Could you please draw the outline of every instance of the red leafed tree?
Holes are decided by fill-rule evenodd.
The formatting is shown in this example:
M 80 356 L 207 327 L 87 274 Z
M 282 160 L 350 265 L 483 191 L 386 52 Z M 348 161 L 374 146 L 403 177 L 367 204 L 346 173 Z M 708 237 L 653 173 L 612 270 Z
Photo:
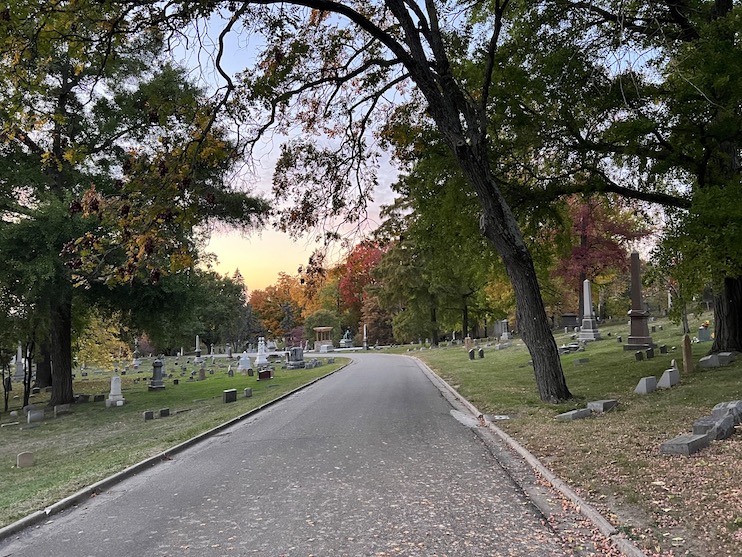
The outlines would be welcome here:
M 373 282 L 371 271 L 379 263 L 384 251 L 376 244 L 369 242 L 362 242 L 355 246 L 346 259 L 343 268 L 343 272 L 338 284 L 338 288 L 343 305 L 349 313 L 349 324 L 357 325 L 361 316 L 364 299 L 364 289 Z
M 553 272 L 557 276 L 562 278 L 569 287 L 579 294 L 579 315 L 583 314 L 582 284 L 585 279 L 594 280 L 609 271 L 628 271 L 630 243 L 647 235 L 650 231 L 644 219 L 636 212 L 619 199 L 610 199 L 591 197 L 574 196 L 567 200 L 567 210 L 572 230 L 573 244 L 567 255 L 559 261 Z

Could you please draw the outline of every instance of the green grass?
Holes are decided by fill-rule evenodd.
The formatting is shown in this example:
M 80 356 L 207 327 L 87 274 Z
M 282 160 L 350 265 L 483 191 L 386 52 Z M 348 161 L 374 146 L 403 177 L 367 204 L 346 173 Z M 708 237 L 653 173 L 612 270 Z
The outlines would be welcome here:
M 633 351 L 625 351 L 615 337 L 628 334 L 627 323 L 601 328 L 605 339 L 588 344 L 586 351 L 562 356 L 562 366 L 574 399 L 555 405 L 539 401 L 529 355 L 522 341 L 517 338 L 509 349 L 499 351 L 485 347 L 485 359 L 470 360 L 463 346 L 413 352 L 485 414 L 508 414 L 512 420 L 497 423 L 604 512 L 618 528 L 629 528 L 646 549 L 661 547 L 665 554 L 734 555 L 740 541 L 731 525 L 742 516 L 742 442 L 739 434 L 717 443 L 690 458 L 659 455 L 659 444 L 679 434 L 690 432 L 695 419 L 708 414 L 717 402 L 742 399 L 742 360 L 728 367 L 682 373 L 681 330 L 667 321 L 657 321 L 653 340 L 668 347 L 669 354 L 657 354 L 653 360 L 636 361 Z M 640 378 L 652 375 L 659 378 L 675 358 L 681 371 L 681 385 L 644 396 L 632 392 Z M 561 412 L 584 407 L 589 400 L 619 399 L 619 409 L 590 419 L 561 423 L 553 418 Z M 692 344 L 694 363 L 708 352 L 711 343 Z M 672 547 L 670 540 L 681 537 L 685 540 L 683 548 Z M 558 345 L 570 342 L 570 335 L 556 334 Z M 577 365 L 579 358 L 586 358 L 590 361 Z
M 148 391 L 148 380 L 151 375 L 151 360 L 143 360 L 140 373 L 122 375 L 122 392 L 126 400 L 124 407 L 105 408 L 104 404 L 91 402 L 73 405 L 71 413 L 54 419 L 48 409 L 46 419 L 35 428 L 23 423 L 20 392 L 10 402 L 10 410 L 18 410 L 22 417 L 14 418 L 5 413 L 0 418 L 0 424 L 21 423 L 0 428 L 0 452 L 4 473 L 0 475 L 0 525 L 4 526 L 144 459 L 162 452 L 196 435 L 243 414 L 340 367 L 345 361 L 338 357 L 335 364 L 326 364 L 311 370 L 276 370 L 274 379 L 265 382 L 244 375 L 227 376 L 227 360 L 218 358 L 211 374 L 203 381 L 188 381 L 173 364 L 172 359 L 166 363 L 166 372 L 171 372 L 180 384 L 176 386 L 170 378 L 165 380 L 166 390 Z M 75 392 L 81 394 L 107 394 L 110 390 L 110 373 L 83 378 L 77 373 Z M 30 450 L 35 456 L 35 466 L 21 469 L 15 467 L 16 454 Z M 170 408 L 171 416 L 144 422 L 143 411 L 153 410 L 156 417 L 162 408 Z M 238 402 L 227 404 L 222 403 L 222 391 L 232 388 L 238 389 Z M 31 398 L 32 405 L 45 406 L 49 395 L 41 394 Z M 253 397 L 245 398 L 242 392 L 245 387 L 252 387 Z M 230 364 L 236 368 L 234 359 Z

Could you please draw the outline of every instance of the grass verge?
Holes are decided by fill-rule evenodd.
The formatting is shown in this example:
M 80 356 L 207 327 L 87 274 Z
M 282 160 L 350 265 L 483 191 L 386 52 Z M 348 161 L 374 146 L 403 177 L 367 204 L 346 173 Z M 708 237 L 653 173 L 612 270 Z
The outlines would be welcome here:
M 485 359 L 469 360 L 463 347 L 420 351 L 416 354 L 485 414 L 509 415 L 511 419 L 496 424 L 520 442 L 649 554 L 706 557 L 739 556 L 742 538 L 742 434 L 719 442 L 691 457 L 659 455 L 659 444 L 679 434 L 690 432 L 695 419 L 709 414 L 715 403 L 742 398 L 742 360 L 730 366 L 683 375 L 679 386 L 643 396 L 632 393 L 641 376 L 660 376 L 675 358 L 682 371 L 681 330 L 665 321 L 657 321 L 653 340 L 668 347 L 668 354 L 657 354 L 653 360 L 636 361 L 633 351 L 624 351 L 616 336 L 627 335 L 627 325 L 601 328 L 605 340 L 589 343 L 586 352 L 562 356 L 563 368 L 574 400 L 558 405 L 542 403 L 538 398 L 528 352 L 520 339 L 509 349 L 498 351 L 485 347 Z M 560 422 L 554 419 L 558 413 L 586 406 L 588 400 L 619 399 L 618 410 L 575 422 Z M 709 350 L 711 343 L 693 344 L 695 362 Z M 569 335 L 557 334 L 559 345 L 570 342 Z
M 335 364 L 326 364 L 310 370 L 276 370 L 274 379 L 259 381 L 254 377 L 238 374 L 229 378 L 227 371 L 229 365 L 236 369 L 236 360 L 216 359 L 214 365 L 207 365 L 208 374 L 204 381 L 188 380 L 194 364 L 188 365 L 186 376 L 168 357 L 164 372 L 171 372 L 180 383 L 174 386 L 173 379 L 165 379 L 165 390 L 149 392 L 148 380 L 151 375 L 151 360 L 143 360 L 140 373 L 122 375 L 122 393 L 126 400 L 124 407 L 106 408 L 103 402 L 75 404 L 71 413 L 56 418 L 48 417 L 39 424 L 25 425 L 21 408 L 22 398 L 11 398 L 9 409 L 19 411 L 20 417 L 12 417 L 7 413 L 0 416 L 0 452 L 4 473 L 0 475 L 0 528 L 100 480 L 262 405 L 340 367 L 345 360 L 337 357 Z M 74 387 L 77 394 L 107 394 L 110 390 L 110 373 L 76 379 Z M 28 451 L 35 453 L 35 465 L 28 468 L 16 468 L 15 463 L 16 454 Z M 162 408 L 170 409 L 171 416 L 147 421 L 143 420 L 143 412 L 153 410 L 156 417 Z M 238 390 L 238 402 L 223 404 L 222 391 L 233 388 Z M 48 396 L 42 393 L 31 398 L 32 404 L 42 407 L 48 402 Z M 243 388 L 252 388 L 253 396 L 245 399 Z

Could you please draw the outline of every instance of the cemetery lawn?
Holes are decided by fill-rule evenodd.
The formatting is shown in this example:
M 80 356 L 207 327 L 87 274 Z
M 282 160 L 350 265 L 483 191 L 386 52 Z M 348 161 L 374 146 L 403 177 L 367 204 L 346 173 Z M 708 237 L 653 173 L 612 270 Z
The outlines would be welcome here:
M 508 415 L 512 419 L 495 423 L 517 440 L 650 555 L 725 556 L 739 555 L 742 544 L 742 428 L 729 439 L 711 442 L 711 446 L 690 457 L 660 455 L 659 444 L 683 433 L 691 433 L 694 420 L 709 414 L 718 402 L 742 399 L 742 360 L 726 367 L 683 374 L 680 328 L 665 321 L 657 321 L 653 341 L 668 346 L 668 354 L 656 354 L 652 360 L 636 361 L 634 351 L 624 351 L 616 336 L 627 336 L 628 325 L 601 327 L 603 340 L 589 343 L 585 352 L 562 356 L 563 367 L 574 401 L 553 406 L 539 401 L 527 350 L 518 337 L 511 348 L 499 351 L 485 347 L 485 358 L 470 361 L 463 346 L 415 352 L 425 362 L 486 415 Z M 681 385 L 642 396 L 632 392 L 640 378 L 653 375 L 659 378 L 673 358 L 681 371 Z M 570 422 L 555 421 L 556 414 L 585 407 L 588 401 L 617 398 L 619 407 L 605 414 Z M 694 361 L 707 354 L 711 342 L 693 344 Z M 571 342 L 569 335 L 556 334 L 557 345 Z
M 257 382 L 256 378 L 236 373 L 234 377 L 227 376 L 228 359 L 219 357 L 204 381 L 190 381 L 175 371 L 174 358 L 166 358 L 165 371 L 173 373 L 180 385 L 173 385 L 173 379 L 165 379 L 165 390 L 150 392 L 147 385 L 152 373 L 151 359 L 142 359 L 141 372 L 122 375 L 122 393 L 126 401 L 123 407 L 105 408 L 103 401 L 73 404 L 70 413 L 54 418 L 49 409 L 43 422 L 29 426 L 23 421 L 22 392 L 20 399 L 10 398 L 9 410 L 18 410 L 22 417 L 11 417 L 5 412 L 0 417 L 0 450 L 3 472 L 0 476 L 0 528 L 62 499 L 83 488 L 258 407 L 337 369 L 348 361 L 341 358 L 313 369 L 284 370 L 276 368 L 273 379 Z M 82 379 L 78 371 L 74 386 L 75 393 L 92 395 L 109 393 L 111 373 L 90 374 Z M 35 465 L 27 468 L 16 468 L 16 455 L 27 450 L 35 454 Z M 223 390 L 237 388 L 237 402 L 225 404 L 222 399 Z M 31 403 L 40 407 L 46 406 L 49 395 L 43 393 L 32 397 Z M 153 410 L 155 420 L 144 421 L 143 412 Z M 172 415 L 160 418 L 158 411 L 167 407 Z M 252 387 L 252 398 L 244 398 L 244 390 Z M 231 360 L 232 369 L 237 368 L 237 360 Z M 195 368 L 191 363 L 187 375 Z

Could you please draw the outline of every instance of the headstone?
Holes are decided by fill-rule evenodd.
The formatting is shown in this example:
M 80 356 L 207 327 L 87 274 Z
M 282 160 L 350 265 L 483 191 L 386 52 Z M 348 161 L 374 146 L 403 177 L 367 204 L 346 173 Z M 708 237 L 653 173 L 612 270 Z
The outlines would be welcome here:
M 685 334 L 683 340 L 682 352 L 683 362 L 683 373 L 688 374 L 693 371 L 693 357 L 690 338 L 688 334 Z
M 36 395 L 36 394 L 40 394 L 41 390 L 39 387 L 32 387 L 31 392 L 31 394 Z
M 667 354 L 668 352 L 667 346 L 663 344 L 664 345 L 660 345 L 659 349 L 661 354 Z
M 200 344 L 200 340 L 199 335 L 196 335 L 195 340 L 195 356 L 194 363 L 198 364 L 202 362 Z
M 475 358 L 475 350 L 472 348 L 468 350 L 469 361 L 470 360 L 474 360 Z
M 719 417 L 709 416 L 705 416 L 696 420 L 693 425 L 693 434 L 705 434 L 709 436 L 711 440 L 721 440 L 730 437 L 735 431 L 735 423 L 731 414 L 727 414 Z
M 634 391 L 635 393 L 644 395 L 655 391 L 657 387 L 657 379 L 653 376 L 649 376 L 640 379 Z
M 734 352 L 718 352 L 717 355 L 720 365 L 723 366 L 729 365 L 736 360 L 736 356 Z
M 711 341 L 711 334 L 710 327 L 706 327 L 702 326 L 698 328 L 698 337 L 699 342 L 707 342 Z
M 654 349 L 651 347 L 646 350 L 646 356 L 647 360 L 655 358 L 654 357 Z
M 699 361 L 699 366 L 702 368 L 707 369 L 720 367 L 719 359 L 717 354 L 712 354 L 702 357 Z
M 674 369 L 668 369 L 663 372 L 663 374 L 657 384 L 657 388 L 668 389 L 675 385 L 679 383 L 680 379 L 680 374 L 678 370 Z
M 742 420 L 742 401 L 736 400 L 737 401 L 723 402 L 715 405 L 712 411 L 712 416 L 718 418 L 729 414 L 733 417 L 735 424 L 739 424 Z
M 238 363 L 237 370 L 244 375 L 248 370 L 252 369 L 252 364 L 248 355 L 246 351 L 243 351 L 239 358 Z M 231 365 L 230 368 L 231 370 Z
M 226 403 L 236 402 L 237 398 L 237 390 L 235 389 L 228 389 L 223 391 L 223 402 Z
M 620 336 L 617 336 L 617 341 L 618 343 L 622 343 L 623 341 L 622 336 L 618 335 Z
M 680 455 L 689 456 L 708 446 L 710 442 L 708 435 L 704 434 L 684 434 L 663 443 L 660 448 L 660 454 Z
M 560 421 L 571 421 L 584 418 L 590 417 L 592 413 L 589 409 L 583 408 L 563 413 L 556 416 L 556 419 Z
M 168 408 L 163 408 L 159 410 L 159 417 L 161 418 L 170 416 L 170 409 Z
M 635 354 L 635 357 L 636 361 L 642 361 L 644 360 L 644 356 L 643 352 L 639 351 L 638 350 Z
M 13 378 L 17 381 L 23 381 L 25 374 L 25 370 L 23 354 L 23 349 L 20 340 L 17 345 L 17 350 L 14 363 L 15 367 L 15 373 Z
M 589 362 L 589 358 L 578 358 L 573 361 L 574 365 L 581 365 Z
M 265 368 L 258 371 L 258 380 L 263 380 L 272 379 L 273 377 L 273 370 L 270 368 Z
M 173 379 L 173 385 L 179 385 L 179 379 L 175 378 L 177 379 Z
M 143 412 L 143 417 L 145 421 L 152 420 L 154 419 L 154 411 L 150 410 Z
M 45 415 L 44 410 L 33 409 L 28 412 L 27 417 L 27 423 L 29 424 L 43 421 Z
M 244 391 L 244 396 L 245 398 L 249 398 L 252 397 L 252 388 L 245 388 Z
M 121 377 L 115 374 L 111 379 L 111 389 L 108 397 L 105 402 L 107 408 L 112 407 L 122 406 L 125 400 L 122 394 L 121 387 Z
M 639 255 L 636 251 L 631 254 L 631 309 L 628 313 L 630 320 L 630 325 L 631 331 L 624 349 L 629 350 L 645 349 L 653 345 L 652 339 L 649 335 L 648 323 L 649 315 L 645 308 L 642 296 L 641 287 L 641 279 Z
M 606 412 L 618 406 L 618 400 L 612 399 L 607 399 L 605 400 L 600 400 L 596 401 L 588 402 L 587 409 L 593 412 L 602 413 Z
M 259 337 L 258 342 L 257 354 L 255 361 L 255 367 L 259 369 L 263 367 L 268 365 L 267 355 L 266 348 L 266 342 L 264 337 Z
M 228 377 L 234 377 L 234 372 L 231 365 L 229 365 L 228 368 L 227 373 Z
M 484 357 L 484 352 L 483 348 L 480 347 L 478 350 L 478 355 L 480 359 L 483 359 Z
M 206 371 L 202 364 L 198 371 L 198 380 L 201 381 L 205 380 L 206 378 Z
M 583 289 L 584 307 L 582 323 L 578 337 L 582 341 L 590 341 L 599 340 L 601 337 L 600 332 L 598 329 L 598 324 L 592 309 L 592 293 L 590 280 L 583 280 Z
M 22 452 L 17 455 L 17 459 L 16 466 L 19 468 L 25 468 L 30 467 L 34 465 L 34 453 L 30 452 Z
M 55 405 L 53 408 L 54 417 L 56 418 L 61 415 L 71 413 L 70 404 L 62 404 L 60 405 Z
M 163 361 L 158 358 L 153 361 L 153 373 L 148 389 L 150 391 L 157 391 L 165 389 L 165 386 L 163 380 Z

